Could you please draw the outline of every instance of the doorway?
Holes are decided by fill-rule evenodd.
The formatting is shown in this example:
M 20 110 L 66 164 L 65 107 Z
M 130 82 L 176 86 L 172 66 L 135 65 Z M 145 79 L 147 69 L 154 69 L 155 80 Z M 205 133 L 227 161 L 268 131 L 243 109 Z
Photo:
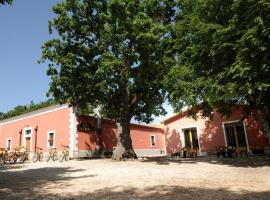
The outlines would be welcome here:
M 24 140 L 23 145 L 26 149 L 27 155 L 27 160 L 30 160 L 31 156 L 32 148 L 32 128 L 25 128 L 24 131 Z
M 182 129 L 183 137 L 182 144 L 183 142 L 183 147 L 189 147 L 199 149 L 199 143 L 197 131 L 197 128 L 193 127 L 194 128 L 186 128 Z
M 231 123 L 225 123 L 224 126 L 225 134 L 227 145 L 228 146 L 233 146 L 238 148 L 239 147 L 246 147 L 248 146 L 247 143 L 246 133 L 242 122 L 235 122 Z
M 26 148 L 27 156 L 27 160 L 30 160 L 30 150 L 31 144 L 30 146 L 31 142 L 31 137 L 27 137 L 26 140 Z

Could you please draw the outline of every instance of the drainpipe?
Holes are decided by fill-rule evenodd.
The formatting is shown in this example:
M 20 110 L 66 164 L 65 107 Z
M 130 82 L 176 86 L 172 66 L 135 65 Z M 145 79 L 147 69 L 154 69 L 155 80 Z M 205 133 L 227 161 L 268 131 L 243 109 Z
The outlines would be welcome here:
M 19 146 L 21 146 L 21 141 L 22 133 L 22 129 L 20 129 L 19 132 Z
M 37 136 L 38 126 L 36 126 L 34 130 L 35 130 L 35 147 L 34 151 L 36 154 L 37 142 Z

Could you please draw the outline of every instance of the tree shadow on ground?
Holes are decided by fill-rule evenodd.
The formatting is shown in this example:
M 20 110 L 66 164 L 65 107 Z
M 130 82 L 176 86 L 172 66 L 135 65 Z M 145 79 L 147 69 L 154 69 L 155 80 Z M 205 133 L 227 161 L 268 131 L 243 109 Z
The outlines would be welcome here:
M 152 157 L 144 158 L 140 161 L 145 163 L 149 162 L 154 163 L 161 165 L 168 165 L 172 163 L 176 163 L 181 164 L 186 163 L 184 164 L 204 163 L 202 162 L 213 164 L 222 165 L 226 165 L 236 167 L 252 167 L 252 168 L 268 166 L 270 167 L 270 160 L 265 156 L 255 156 L 257 157 L 252 156 L 248 157 L 232 158 L 218 158 L 214 156 L 207 156 L 205 157 L 184 158 L 166 157 Z
M 164 200 L 207 200 L 211 199 L 220 200 L 256 200 L 254 199 L 262 200 L 266 200 L 270 199 L 270 191 L 258 192 L 252 192 L 244 190 L 236 192 L 229 190 L 225 188 L 215 189 L 198 188 L 194 187 L 189 187 L 167 186 L 162 185 L 158 186 L 152 187 L 147 187 L 143 189 L 140 189 L 132 187 L 108 187 L 90 192 L 86 191 L 78 195 L 74 195 L 66 194 L 62 193 L 61 195 L 36 193 L 26 199 L 56 199 L 77 200 L 75 199 L 84 200 L 94 200 L 98 199 L 107 200 L 120 200 L 124 199 L 145 200 Z
M 55 184 L 59 184 L 64 187 L 67 181 L 75 180 L 81 178 L 94 177 L 97 175 L 93 174 L 80 176 L 74 176 L 73 172 L 81 172 L 85 170 L 79 169 L 74 170 L 69 167 L 46 167 L 40 168 L 24 169 L 26 170 L 20 169 L 24 165 L 0 165 L 0 199 L 32 199 L 32 195 L 35 196 L 34 194 L 42 194 L 42 188 L 46 186 L 51 183 Z M 50 199 L 49 195 L 46 199 Z

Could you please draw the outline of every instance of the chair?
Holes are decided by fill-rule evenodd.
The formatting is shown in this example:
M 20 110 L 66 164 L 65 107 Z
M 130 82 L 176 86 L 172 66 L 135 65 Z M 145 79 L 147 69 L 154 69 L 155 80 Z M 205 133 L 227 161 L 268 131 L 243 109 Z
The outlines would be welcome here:
M 238 158 L 238 155 L 236 147 L 230 145 L 227 147 L 227 151 L 228 157 L 233 158 Z
M 224 159 L 226 156 L 227 151 L 226 147 L 222 146 L 218 146 L 220 147 L 216 147 L 217 153 L 217 157 L 220 157 L 222 155 Z

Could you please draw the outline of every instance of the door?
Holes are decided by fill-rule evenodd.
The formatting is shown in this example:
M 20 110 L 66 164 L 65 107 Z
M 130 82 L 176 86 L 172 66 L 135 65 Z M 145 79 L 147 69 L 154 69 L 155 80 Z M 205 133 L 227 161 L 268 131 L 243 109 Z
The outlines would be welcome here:
M 247 147 L 247 143 L 245 133 L 244 128 L 242 124 L 243 123 L 233 123 L 229 124 L 225 124 L 225 128 L 227 143 L 228 146 L 241 147 Z
M 198 139 L 197 130 L 196 128 L 188 128 L 186 129 L 182 129 L 182 131 L 184 135 L 184 143 L 186 147 L 196 148 L 198 149 L 199 147 L 199 143 Z
M 26 148 L 27 156 L 27 160 L 30 160 L 30 149 L 31 139 L 32 138 L 28 137 L 26 139 Z

